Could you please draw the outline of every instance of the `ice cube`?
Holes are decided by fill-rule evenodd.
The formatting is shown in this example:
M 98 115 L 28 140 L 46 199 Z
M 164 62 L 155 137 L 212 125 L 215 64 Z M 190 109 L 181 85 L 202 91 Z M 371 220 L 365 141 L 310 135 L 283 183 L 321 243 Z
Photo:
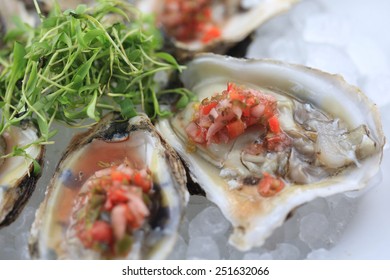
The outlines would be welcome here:
M 353 62 L 346 52 L 342 49 L 332 45 L 324 44 L 313 43 L 306 46 L 307 56 L 306 65 L 327 72 L 341 75 L 349 83 L 355 85 L 357 84 L 358 72 Z
M 171 255 L 170 253 L 169 259 L 173 260 L 177 260 L 184 259 L 186 256 L 187 248 L 187 244 L 184 239 L 180 236 L 178 236 L 176 243 L 173 249 Z
M 213 239 L 213 238 L 206 236 L 202 236 L 204 237 L 199 237 L 191 238 L 189 242 L 187 252 L 187 256 L 186 254 L 187 259 L 220 259 L 220 255 L 218 247 L 216 243 Z
M 239 260 L 243 259 L 244 254 L 245 253 L 239 250 L 238 250 L 234 247 L 229 244 L 227 245 L 228 253 L 228 258 L 231 260 Z
M 329 206 L 326 199 L 324 198 L 319 197 L 302 206 L 298 208 L 297 213 L 300 217 L 303 217 L 310 214 L 311 213 L 315 212 L 316 213 L 321 213 L 327 215 L 329 214 Z
M 301 240 L 307 244 L 311 249 L 316 249 L 324 247 L 329 245 L 329 241 L 327 238 L 329 231 L 329 223 L 327 218 L 324 214 L 316 213 L 311 213 L 303 217 L 302 217 L 300 225 L 300 233 L 299 235 Z
M 307 256 L 307 259 L 310 260 L 324 260 L 331 259 L 331 255 L 329 251 L 323 248 L 319 248 L 321 249 L 314 250 L 310 252 Z
M 346 50 L 349 55 L 356 66 L 361 75 L 372 77 L 382 73 L 390 73 L 390 57 L 380 45 L 379 45 L 368 37 L 363 35 L 359 33 L 348 43 Z
M 299 215 L 296 213 L 294 213 L 291 217 L 286 220 L 282 228 L 283 231 L 284 241 L 291 242 L 297 239 L 299 234 L 299 224 L 298 219 Z
M 272 260 L 273 258 L 272 254 L 268 253 L 262 253 L 264 254 L 250 252 L 248 253 L 247 253 L 243 256 L 243 260 Z
M 189 227 L 189 234 L 190 238 L 197 236 L 223 236 L 229 228 L 230 224 L 224 217 L 219 209 L 215 206 L 209 206 L 201 212 L 190 222 Z
M 215 205 L 213 203 L 209 201 L 206 197 L 199 195 L 192 195 L 191 197 L 190 195 L 190 200 L 187 207 L 186 216 L 189 221 L 190 221 L 200 212 L 204 209 L 211 205 Z
M 329 225 L 330 230 L 328 238 L 331 243 L 336 243 L 339 239 L 341 235 L 350 221 L 353 215 L 356 210 L 356 205 L 354 202 L 355 200 L 347 197 L 343 194 L 340 194 L 329 197 L 327 200 L 330 210 L 330 216 L 328 217 Z
M 276 246 L 276 249 L 271 252 L 273 259 L 288 260 L 298 259 L 300 257 L 300 253 L 299 249 L 295 246 L 291 244 L 287 243 L 281 243 Z
M 363 90 L 368 97 L 373 100 L 373 102 L 377 104 L 381 107 L 383 107 L 389 104 L 390 104 L 390 72 L 386 72 L 388 73 L 383 73 L 371 76 L 367 78 L 366 79 L 363 85 Z
M 294 8 L 290 11 L 289 15 L 294 25 L 297 29 L 302 30 L 304 27 L 307 18 L 312 16 L 316 16 L 324 12 L 326 10 L 325 9 L 322 4 L 318 1 L 306 0 L 304 0 L 299 3 L 293 7 Z
M 189 238 L 188 230 L 189 226 L 189 222 L 187 217 L 185 216 L 184 216 L 181 222 L 179 229 L 179 233 L 182 238 L 187 242 L 188 242 Z
M 352 31 L 349 22 L 344 18 L 340 16 L 335 16 L 331 14 L 327 13 L 316 15 L 309 17 L 305 20 L 305 26 L 303 32 L 303 36 L 304 40 L 310 43 L 322 43 L 329 44 L 335 46 L 343 46 L 347 44 L 350 40 Z
M 296 33 L 290 33 L 280 37 L 275 40 L 270 44 L 269 51 L 269 58 L 280 60 L 285 62 L 303 64 L 306 59 L 306 54 L 304 50 L 304 44 L 300 37 L 300 35 Z

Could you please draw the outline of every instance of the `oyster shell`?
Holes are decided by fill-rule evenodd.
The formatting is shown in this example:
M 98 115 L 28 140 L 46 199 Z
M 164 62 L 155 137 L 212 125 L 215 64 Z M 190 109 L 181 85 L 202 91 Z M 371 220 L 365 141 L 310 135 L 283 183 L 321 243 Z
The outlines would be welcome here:
M 6 158 L 0 160 L 0 227 L 8 225 L 14 221 L 22 210 L 35 188 L 36 183 L 41 173 L 34 174 L 33 160 L 42 165 L 43 160 L 44 148 L 39 145 L 32 145 L 25 150 L 29 158 L 18 156 Z M 0 156 L 6 155 L 12 152 L 15 147 L 23 147 L 32 143 L 38 139 L 38 135 L 34 125 L 29 121 L 24 121 L 19 127 L 11 126 L 4 134 L 0 136 Z
M 139 259 L 163 259 L 169 254 L 175 242 L 178 229 L 189 196 L 186 189 L 186 177 L 184 169 L 176 153 L 162 140 L 149 120 L 143 116 L 138 116 L 128 120 L 122 120 L 117 114 L 109 114 L 88 131 L 75 137 L 64 154 L 49 185 L 45 199 L 38 210 L 31 232 L 30 251 L 33 258 L 48 259 L 114 259 L 118 258 Z M 116 203 L 125 196 L 126 207 L 132 207 L 129 202 L 146 201 L 146 205 L 142 205 L 130 214 L 135 216 L 140 207 L 147 207 L 146 212 L 140 214 L 148 218 L 136 227 L 132 228 L 118 220 L 128 219 L 123 215 L 117 215 L 116 206 L 121 204 L 114 204 L 114 208 L 107 206 L 110 190 L 103 192 L 100 188 L 109 177 L 101 175 L 108 170 L 119 170 L 124 164 L 133 170 L 148 170 L 147 176 L 153 180 L 152 189 L 148 192 L 142 192 L 138 198 L 133 196 L 139 193 L 135 187 L 121 179 L 120 191 Z M 126 243 L 125 251 L 120 254 L 121 248 L 108 247 L 110 243 L 96 243 L 92 248 L 86 243 L 83 234 L 88 232 L 89 219 L 97 223 L 107 223 L 112 226 L 116 241 L 122 238 L 115 246 L 124 246 L 122 240 Z M 96 188 L 91 188 L 93 181 L 100 178 Z M 88 196 L 88 193 L 98 194 L 98 196 Z M 97 209 L 92 205 L 99 205 Z
M 225 53 L 227 49 L 243 40 L 262 24 L 271 18 L 290 9 L 299 0 L 275 0 L 257 1 L 252 4 L 244 4 L 248 1 L 230 0 L 220 0 L 214 1 L 210 0 L 194 1 L 176 1 L 168 0 L 164 1 L 152 0 L 140 0 L 135 2 L 142 12 L 156 14 L 157 19 L 168 39 L 167 49 L 171 49 L 176 58 L 183 60 L 190 58 L 197 53 L 204 52 Z M 182 4 L 185 11 L 188 7 L 188 13 L 178 8 Z M 203 20 L 206 16 L 207 20 Z
M 180 112 L 170 119 L 159 121 L 156 127 L 183 159 L 189 168 L 192 178 L 205 190 L 207 198 L 217 204 L 227 219 L 232 223 L 234 230 L 228 241 L 240 250 L 247 250 L 255 246 L 261 246 L 276 228 L 280 226 L 293 209 L 317 197 L 329 196 L 337 193 L 358 190 L 366 187 L 379 170 L 385 140 L 377 108 L 365 95 L 356 88 L 347 84 L 340 76 L 332 75 L 306 67 L 268 60 L 243 60 L 209 54 L 199 56 L 189 63 L 181 78 L 186 87 L 196 93 L 201 103 L 189 104 L 184 111 Z M 249 127 L 241 134 L 220 143 L 199 141 L 188 135 L 190 124 L 195 122 L 200 110 L 215 100 L 223 100 L 220 94 L 214 97 L 216 93 L 225 92 L 227 83 L 235 83 L 251 92 L 261 92 L 259 96 L 268 100 L 274 100 L 281 132 L 274 132 L 280 129 L 271 128 L 271 120 Z M 281 135 L 286 134 L 283 148 L 270 148 L 268 135 Z M 217 115 L 209 109 L 212 122 L 216 123 L 217 118 L 224 115 L 223 110 Z M 248 151 L 248 147 L 260 148 L 252 153 Z M 225 122 L 228 133 L 230 123 Z M 261 116 L 265 118 L 264 107 Z

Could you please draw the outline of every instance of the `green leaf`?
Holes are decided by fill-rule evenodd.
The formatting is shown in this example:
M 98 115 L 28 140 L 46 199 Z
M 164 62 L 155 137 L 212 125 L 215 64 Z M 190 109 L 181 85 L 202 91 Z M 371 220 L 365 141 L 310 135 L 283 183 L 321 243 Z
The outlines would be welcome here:
M 89 92 L 97 90 L 100 86 L 100 84 L 98 83 L 92 83 L 94 84 L 90 84 L 80 87 L 79 89 L 79 93 L 85 92 L 83 91 Z
M 84 38 L 84 33 L 81 28 L 80 24 L 80 20 L 77 20 L 77 24 L 75 30 L 76 30 L 76 34 L 77 42 L 82 49 L 88 49 L 88 45 L 85 43 Z
M 44 20 L 43 19 L 42 26 L 43 27 L 47 29 L 55 28 L 60 20 L 61 20 L 61 17 L 53 16 L 51 17 L 49 17 Z
M 26 91 L 27 96 L 29 96 L 36 90 L 37 80 L 38 82 L 38 77 L 37 73 L 38 63 L 34 62 L 33 61 L 30 74 L 28 79 L 27 86 L 26 85 L 27 93 Z
M 117 102 L 120 106 L 121 110 L 121 115 L 125 118 L 130 118 L 136 116 L 137 114 L 136 109 L 135 111 L 134 105 L 131 99 L 127 98 L 123 99 L 125 100 L 119 100 L 121 101 Z
M 98 29 L 94 29 L 92 30 L 88 30 L 90 31 L 86 32 L 83 38 L 84 43 L 86 46 L 90 46 L 91 42 L 96 39 L 100 40 L 105 39 L 105 31 L 103 30 Z M 99 38 L 100 37 L 102 38 Z
M 95 90 L 94 95 L 91 101 L 87 107 L 87 114 L 90 118 L 96 120 L 94 121 L 98 121 L 100 117 L 96 116 L 96 110 L 95 112 L 96 107 L 97 97 L 97 93 Z
M 42 170 L 41 166 L 37 160 L 33 159 L 33 174 L 36 175 L 40 174 Z
M 53 2 L 53 8 L 51 12 L 50 17 L 56 17 L 61 15 L 61 8 L 59 4 L 58 0 L 51 1 Z
M 15 30 L 11 30 L 5 35 L 4 40 L 5 42 L 14 41 L 15 41 L 23 35 L 25 34 L 25 31 L 23 30 L 17 29 L 13 29 Z
M 67 33 L 61 33 L 61 34 L 58 39 L 58 41 L 63 43 L 69 48 L 71 48 L 73 43 L 72 44 L 72 40 Z M 55 47 L 54 45 L 53 47 Z
M 179 109 L 184 109 L 187 105 L 189 103 L 189 99 L 186 95 L 182 95 L 176 104 L 176 107 Z
M 127 14 L 126 13 L 126 12 L 119 8 L 113 6 L 109 6 L 107 5 L 104 10 L 104 13 L 109 13 L 118 14 L 122 16 L 128 21 L 130 21 L 130 20 Z
M 11 83 L 15 85 L 16 81 L 23 77 L 27 61 L 25 58 L 26 52 L 25 48 L 20 43 L 16 42 L 15 42 L 14 46 L 13 57 L 13 62 L 11 72 Z
M 94 60 L 98 53 L 99 52 L 95 52 L 91 58 L 85 63 L 80 67 L 73 79 L 74 84 L 78 84 L 82 82 L 88 73 Z
M 49 129 L 48 124 L 46 120 L 40 117 L 37 118 L 37 119 L 39 130 L 43 138 L 46 140 L 48 139 L 49 131 Z
M 171 55 L 167 53 L 160 52 L 155 54 L 156 56 L 157 57 L 163 60 L 164 60 L 174 66 L 178 69 L 180 68 L 180 67 L 175 58 Z
M 88 7 L 84 4 L 79 4 L 76 8 L 75 12 L 78 14 L 84 14 L 86 12 L 87 8 Z

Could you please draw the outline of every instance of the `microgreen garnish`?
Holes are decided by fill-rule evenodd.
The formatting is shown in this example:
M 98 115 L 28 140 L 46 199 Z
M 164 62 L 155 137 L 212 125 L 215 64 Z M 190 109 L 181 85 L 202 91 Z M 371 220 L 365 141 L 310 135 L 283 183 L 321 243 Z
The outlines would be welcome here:
M 161 72 L 181 71 L 183 69 L 170 54 L 157 51 L 161 46 L 161 37 L 154 24 L 152 17 L 143 15 L 128 3 L 117 0 L 99 1 L 96 6 L 90 7 L 81 4 L 74 10 L 61 11 L 57 3 L 47 18 L 42 15 L 36 1 L 34 1 L 42 23 L 36 29 L 20 22 L 16 23 L 17 29 L 9 32 L 5 38 L 6 48 L 0 52 L 0 107 L 2 112 L 0 126 L 0 135 L 10 126 L 19 124 L 23 119 L 32 118 L 38 126 L 41 136 L 40 141 L 47 142 L 52 135 L 51 124 L 55 120 L 74 126 L 80 126 L 98 121 L 106 111 L 119 111 L 124 118 L 129 118 L 143 111 L 152 118 L 169 115 L 169 111 L 162 110 L 160 104 L 162 95 L 173 93 L 181 95 L 177 106 L 181 108 L 192 99 L 191 92 L 181 89 L 161 90 L 161 86 L 156 82 L 155 75 Z

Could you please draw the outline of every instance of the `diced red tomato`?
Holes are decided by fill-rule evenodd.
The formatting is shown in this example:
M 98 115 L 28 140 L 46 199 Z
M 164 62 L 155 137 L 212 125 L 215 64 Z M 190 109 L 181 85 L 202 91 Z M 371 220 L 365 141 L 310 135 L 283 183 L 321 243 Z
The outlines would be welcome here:
M 108 191 L 108 198 L 111 202 L 115 204 L 120 203 L 124 203 L 128 201 L 128 198 L 125 190 L 121 188 L 117 188 L 111 187 Z
M 284 187 L 284 183 L 282 180 L 275 178 L 267 173 L 264 173 L 262 178 L 259 183 L 258 187 L 258 191 L 261 196 L 266 197 L 271 197 L 280 192 Z
M 203 17 L 204 15 L 205 19 L 210 19 L 212 16 L 212 11 L 210 7 L 206 7 L 208 8 L 205 8 L 203 12 Z
M 276 115 L 272 116 L 268 121 L 268 122 L 270 130 L 274 133 L 280 133 L 280 130 L 279 121 Z
M 272 115 L 273 117 L 275 113 L 275 109 L 273 105 L 274 104 L 266 104 L 265 108 L 264 109 L 263 116 L 268 119 L 272 117 Z
M 151 181 L 149 178 L 143 177 L 141 173 L 140 172 L 136 172 L 133 176 L 133 181 L 135 185 L 141 187 L 142 189 L 145 193 L 149 192 L 150 189 L 152 184 L 151 185 Z
M 113 235 L 111 226 L 106 222 L 105 221 L 97 220 L 93 225 L 90 231 L 91 236 L 94 241 L 96 241 L 107 244 L 111 244 L 113 240 Z
M 126 176 L 128 175 L 120 171 L 115 168 L 113 168 L 111 173 L 111 177 L 113 181 L 117 181 L 122 182 L 125 180 L 129 180 L 129 176 Z
M 243 95 L 239 92 L 235 90 L 230 90 L 229 93 L 230 100 L 238 100 L 242 102 L 245 100 L 245 95 Z
M 247 107 L 243 109 L 242 114 L 244 117 L 250 117 L 251 115 L 251 107 L 247 106 Z M 248 126 L 250 126 L 249 123 Z
M 247 127 L 248 127 L 253 125 L 261 123 L 260 122 L 260 120 L 258 118 L 250 117 L 249 118 L 248 117 L 246 121 Z
M 257 104 L 258 102 L 258 100 L 253 96 L 249 96 L 246 100 L 246 105 L 250 107 Z
M 216 107 L 218 103 L 216 102 L 211 102 L 205 105 L 201 105 L 201 108 L 200 109 L 203 115 L 208 115 L 212 109 Z
M 221 31 L 219 27 L 215 26 L 213 26 L 207 30 L 203 36 L 201 41 L 206 44 L 215 39 L 220 37 L 221 35 Z
M 237 120 L 233 122 L 226 125 L 228 133 L 230 139 L 233 139 L 237 137 L 243 133 L 246 127 L 245 123 L 240 120 Z
M 132 228 L 138 228 L 139 226 L 139 225 L 136 220 L 134 214 L 129 210 L 126 211 L 126 216 L 127 222 L 130 226 Z
M 235 84 L 230 82 L 228 82 L 227 87 L 227 91 L 230 92 L 235 86 Z

